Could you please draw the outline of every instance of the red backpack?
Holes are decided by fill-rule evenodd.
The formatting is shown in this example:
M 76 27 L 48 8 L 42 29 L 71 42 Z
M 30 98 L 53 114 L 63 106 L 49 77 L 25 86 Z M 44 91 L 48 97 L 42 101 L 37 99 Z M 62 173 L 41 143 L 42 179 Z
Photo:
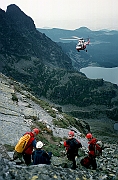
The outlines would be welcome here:
M 87 167 L 85 168 L 89 168 L 91 163 L 90 158 L 87 156 L 83 158 L 83 160 L 82 158 L 80 162 L 82 166 Z

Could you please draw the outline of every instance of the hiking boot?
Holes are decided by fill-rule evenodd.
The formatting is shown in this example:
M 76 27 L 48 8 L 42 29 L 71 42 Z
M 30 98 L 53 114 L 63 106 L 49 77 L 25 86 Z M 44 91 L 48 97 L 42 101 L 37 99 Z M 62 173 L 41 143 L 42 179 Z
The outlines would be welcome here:
M 16 162 L 16 165 L 20 165 L 25 163 L 24 162 Z
M 74 168 L 73 165 L 71 169 L 76 170 L 74 169 L 78 168 L 77 164 Z

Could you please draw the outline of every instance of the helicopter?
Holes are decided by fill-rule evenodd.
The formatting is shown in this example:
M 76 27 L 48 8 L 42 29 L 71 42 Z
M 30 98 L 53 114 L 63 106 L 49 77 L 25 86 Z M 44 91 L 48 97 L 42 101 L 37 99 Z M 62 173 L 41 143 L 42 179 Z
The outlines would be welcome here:
M 72 36 L 72 38 L 71 39 L 67 39 L 59 38 L 62 40 L 78 40 L 78 42 L 76 46 L 76 49 L 79 53 L 80 51 L 81 50 L 85 50 L 85 48 L 87 53 L 87 51 L 86 46 L 89 45 L 90 41 L 90 38 L 85 38 L 87 39 L 76 37 L 77 36 Z M 87 40 L 87 41 L 84 40 L 88 39 Z

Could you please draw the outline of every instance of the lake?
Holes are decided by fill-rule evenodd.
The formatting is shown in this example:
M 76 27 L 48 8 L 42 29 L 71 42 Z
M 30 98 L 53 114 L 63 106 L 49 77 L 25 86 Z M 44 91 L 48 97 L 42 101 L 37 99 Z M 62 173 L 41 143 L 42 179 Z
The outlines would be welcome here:
M 88 78 L 93 79 L 100 79 L 102 78 L 104 80 L 118 85 L 118 67 L 112 68 L 95 67 L 94 67 L 90 66 L 85 68 L 80 69 L 80 72 L 84 73 Z

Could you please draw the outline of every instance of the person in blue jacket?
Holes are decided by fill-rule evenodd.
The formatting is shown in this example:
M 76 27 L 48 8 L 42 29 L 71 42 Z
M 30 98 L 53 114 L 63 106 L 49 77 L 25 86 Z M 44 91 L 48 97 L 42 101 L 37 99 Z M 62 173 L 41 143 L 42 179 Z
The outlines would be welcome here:
M 50 165 L 51 163 L 50 158 L 51 160 L 52 152 L 48 152 L 48 154 L 46 151 L 42 149 L 43 145 L 44 144 L 40 141 L 39 140 L 36 144 L 36 149 L 33 153 L 32 155 L 33 165 L 41 164 L 45 164 Z

